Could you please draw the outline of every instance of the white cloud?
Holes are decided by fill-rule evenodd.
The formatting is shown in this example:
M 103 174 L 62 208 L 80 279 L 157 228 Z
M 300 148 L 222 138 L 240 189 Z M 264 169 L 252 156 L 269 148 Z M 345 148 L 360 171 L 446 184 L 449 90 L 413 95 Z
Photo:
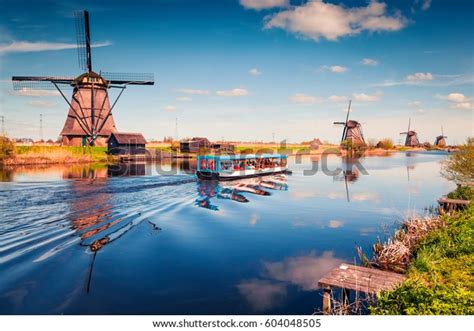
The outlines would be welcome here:
M 442 95 L 437 97 L 441 99 L 449 101 L 451 104 L 451 108 L 455 109 L 459 109 L 474 110 L 474 99 L 472 98 L 467 97 L 463 94 L 461 93 L 455 92 L 449 94 L 445 96 Z
M 256 68 L 251 68 L 253 69 L 249 70 L 249 74 L 256 76 L 260 75 L 263 73 Z
M 445 98 L 446 100 L 454 102 L 459 103 L 466 101 L 467 99 L 465 95 L 461 93 L 449 93 Z
M 422 114 L 426 113 L 425 112 L 425 109 L 422 108 L 422 102 L 418 101 L 411 101 L 413 102 L 409 102 L 408 105 L 409 106 L 415 109 L 417 113 Z
M 15 41 L 9 44 L 4 44 L 0 45 L 0 54 L 32 52 L 51 51 L 70 49 L 77 48 L 77 45 L 72 43 L 66 43 L 44 42 L 37 42 L 19 41 Z M 101 43 L 92 44 L 91 47 L 103 47 L 112 45 L 111 42 L 106 41 Z
M 227 97 L 244 96 L 248 95 L 248 91 L 246 89 L 240 88 L 236 88 L 229 90 L 224 90 L 218 91 L 215 93 L 219 96 Z
M 328 227 L 333 228 L 339 228 L 344 226 L 344 222 L 339 220 L 330 220 L 328 223 Z
M 357 35 L 363 31 L 396 31 L 402 29 L 406 24 L 406 19 L 398 13 L 391 15 L 387 14 L 386 5 L 387 4 L 373 0 L 365 7 L 358 7 L 348 8 L 342 5 L 326 3 L 321 0 L 311 0 L 300 6 L 296 6 L 267 17 L 265 28 L 269 29 L 274 28 L 280 28 L 304 37 L 318 41 L 322 38 L 334 41 L 341 37 Z
M 354 92 L 353 97 L 355 101 L 366 102 L 374 102 L 380 100 L 381 96 L 381 93 L 377 92 L 379 93 L 372 94 L 360 93 L 355 93 Z
M 419 72 L 406 76 L 405 80 L 413 82 L 424 81 L 430 81 L 434 79 L 434 77 L 431 73 L 427 72 L 426 73 L 420 72 Z
M 171 105 L 169 105 L 165 107 L 164 110 L 168 112 L 175 112 L 177 110 L 175 106 Z
M 196 89 L 182 88 L 180 89 L 177 90 L 177 91 L 182 93 L 196 95 L 208 95 L 210 94 L 209 90 Z
M 422 5 L 421 9 L 424 10 L 428 10 L 430 8 L 432 0 L 424 0 L 422 4 Z
M 328 98 L 328 99 L 333 102 L 344 102 L 348 99 L 346 98 L 348 97 L 344 96 L 333 95 Z
M 289 5 L 289 1 L 287 0 L 240 0 L 240 4 L 244 7 L 248 9 L 259 10 L 277 7 L 285 7 Z
M 181 102 L 185 102 L 192 101 L 192 98 L 185 96 L 179 96 L 181 97 L 177 97 L 176 100 Z
M 468 74 L 463 74 L 439 75 L 431 74 L 432 78 L 430 81 L 429 79 L 421 80 L 416 78 L 416 74 L 410 75 L 408 76 L 413 76 L 412 80 L 408 80 L 408 79 L 385 81 L 381 83 L 374 84 L 373 87 L 390 87 L 403 85 L 422 86 L 430 86 L 447 87 L 451 86 L 472 85 L 474 82 L 474 75 L 470 73 Z
M 34 107 L 41 108 L 51 108 L 56 106 L 56 102 L 41 100 L 33 100 L 29 102 L 30 105 Z
M 463 102 L 459 103 L 454 104 L 456 105 L 451 106 L 456 109 L 460 109 L 473 110 L 474 108 L 474 104 L 471 102 Z
M 39 97 L 60 96 L 60 94 L 58 91 L 50 90 L 37 90 L 25 88 L 13 92 L 14 95 L 22 96 L 37 97 Z
M 314 96 L 303 94 L 305 93 L 297 93 L 289 97 L 289 100 L 294 103 L 301 104 L 313 104 L 319 101 L 319 98 Z
M 369 58 L 364 58 L 361 62 L 361 64 L 369 66 L 376 66 L 380 63 L 377 60 Z
M 328 70 L 335 73 L 343 73 L 347 71 L 349 69 L 347 68 L 342 66 L 336 65 L 332 65 L 334 66 L 322 66 L 321 69 L 324 70 Z
M 413 102 L 409 102 L 408 105 L 412 107 L 421 107 L 422 103 L 419 101 L 411 101 Z

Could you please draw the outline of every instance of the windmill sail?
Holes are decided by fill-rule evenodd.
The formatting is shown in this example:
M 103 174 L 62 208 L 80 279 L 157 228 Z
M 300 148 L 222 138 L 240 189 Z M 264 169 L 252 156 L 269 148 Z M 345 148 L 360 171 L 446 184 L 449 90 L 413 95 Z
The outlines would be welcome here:
M 112 110 L 125 89 L 129 85 L 154 85 L 154 75 L 147 73 L 110 73 L 98 74 L 92 70 L 91 42 L 89 20 L 89 13 L 86 11 L 76 12 L 76 32 L 79 67 L 86 72 L 76 77 L 28 76 L 12 76 L 13 88 L 21 93 L 31 90 L 57 90 L 69 106 L 68 114 L 63 128 L 61 132 L 63 145 L 77 146 L 92 145 L 104 146 L 111 134 L 117 131 L 112 114 Z M 111 102 L 108 91 L 111 88 L 121 88 L 120 92 L 115 100 Z M 73 88 L 71 100 L 65 96 L 63 89 L 67 88 Z

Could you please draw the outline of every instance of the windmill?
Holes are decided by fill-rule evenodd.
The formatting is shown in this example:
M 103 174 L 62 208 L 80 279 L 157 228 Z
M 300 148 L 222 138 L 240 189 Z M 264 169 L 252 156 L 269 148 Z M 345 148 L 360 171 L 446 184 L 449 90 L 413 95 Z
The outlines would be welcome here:
M 442 147 L 446 147 L 447 144 L 446 143 L 447 136 L 444 135 L 443 127 L 441 127 L 441 135 L 436 137 L 435 144 L 435 146 Z
M 411 124 L 411 117 L 409 120 L 408 129 L 406 132 L 402 132 L 400 133 L 401 135 L 405 134 L 406 136 L 405 142 L 405 146 L 411 147 L 415 147 L 420 145 L 417 135 L 416 131 L 412 130 L 410 130 Z
M 344 125 L 341 141 L 341 145 L 345 141 L 351 141 L 352 146 L 364 146 L 366 145 L 362 131 L 362 127 L 360 123 L 354 120 L 349 120 L 349 116 L 351 107 L 351 101 L 350 99 L 345 122 L 334 122 L 334 124 L 340 125 Z
M 113 73 L 101 72 L 97 73 L 92 70 L 91 45 L 89 22 L 89 13 L 85 11 L 75 12 L 76 20 L 76 29 L 79 65 L 85 72 L 76 77 L 30 76 L 12 76 L 13 88 L 18 91 L 56 89 L 69 106 L 69 111 L 61 133 L 63 145 L 76 146 L 104 146 L 112 132 L 117 132 L 112 112 L 118 100 L 128 85 L 154 85 L 154 75 L 147 73 Z M 112 87 L 121 90 L 111 106 L 109 91 Z M 73 88 L 71 102 L 67 98 L 63 90 Z

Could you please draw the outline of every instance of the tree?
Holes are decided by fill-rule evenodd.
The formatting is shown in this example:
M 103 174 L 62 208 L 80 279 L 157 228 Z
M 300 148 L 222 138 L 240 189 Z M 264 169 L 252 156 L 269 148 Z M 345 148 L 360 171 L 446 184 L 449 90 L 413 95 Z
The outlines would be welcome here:
M 474 138 L 470 136 L 467 140 L 466 144 L 460 146 L 458 151 L 457 151 L 444 163 L 442 171 L 443 176 L 451 180 L 455 181 L 459 183 L 470 183 L 474 182 Z

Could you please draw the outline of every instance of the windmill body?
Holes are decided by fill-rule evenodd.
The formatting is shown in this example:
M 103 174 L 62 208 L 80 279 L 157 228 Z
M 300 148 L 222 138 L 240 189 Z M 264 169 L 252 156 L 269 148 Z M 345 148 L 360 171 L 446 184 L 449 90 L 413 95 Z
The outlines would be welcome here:
M 95 127 L 94 138 L 96 146 L 105 146 L 108 138 L 111 134 L 117 131 L 113 117 L 111 113 L 111 108 L 108 93 L 107 82 L 96 73 L 92 72 L 91 73 L 82 75 L 76 78 L 68 113 L 64 126 L 61 132 L 62 140 L 63 145 L 74 146 L 81 146 L 88 142 L 83 140 L 88 138 L 88 129 Z M 91 113 L 94 109 L 94 114 Z
M 417 132 L 413 130 L 410 129 L 411 125 L 411 119 L 409 119 L 409 122 L 408 129 L 406 132 L 402 132 L 399 134 L 406 135 L 405 144 L 405 146 L 410 147 L 416 147 L 420 145 L 417 135 Z
M 88 11 L 76 12 L 76 23 L 79 63 L 84 73 L 76 77 L 26 76 L 12 76 L 13 85 L 15 90 L 33 90 L 56 89 L 69 106 L 68 114 L 61 133 L 63 145 L 72 146 L 106 146 L 108 137 L 117 131 L 112 114 L 113 108 L 127 86 L 132 85 L 154 85 L 153 74 L 113 73 L 97 73 L 92 70 L 92 64 L 89 19 Z M 112 87 L 121 90 L 111 106 L 109 91 Z M 72 96 L 69 100 L 62 91 L 66 88 L 72 88 Z
M 361 124 L 357 121 L 353 120 L 349 120 L 349 116 L 351 105 L 351 100 L 347 111 L 346 120 L 345 122 L 334 122 L 334 124 L 340 125 L 344 125 L 341 141 L 341 145 L 345 141 L 350 141 L 352 144 L 352 146 L 365 146 L 366 144 L 363 133 Z
M 442 126 L 441 128 L 441 132 L 442 134 L 436 137 L 435 144 L 435 146 L 442 147 L 446 147 L 447 145 L 446 141 L 447 137 L 447 136 L 444 135 L 444 131 Z

